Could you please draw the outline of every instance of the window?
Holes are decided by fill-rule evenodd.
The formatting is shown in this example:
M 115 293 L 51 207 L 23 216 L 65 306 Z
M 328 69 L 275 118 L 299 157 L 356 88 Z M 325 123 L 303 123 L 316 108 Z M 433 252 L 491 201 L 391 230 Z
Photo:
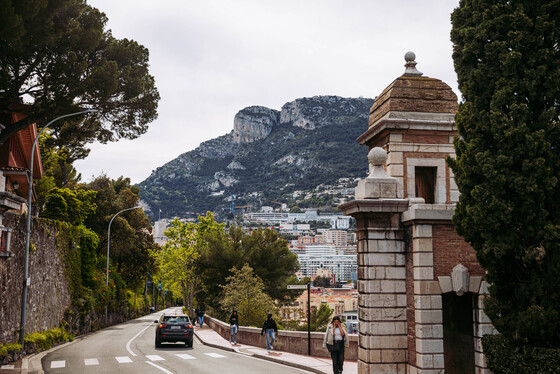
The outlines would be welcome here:
M 416 166 L 415 169 L 415 185 L 416 197 L 424 198 L 426 204 L 431 204 L 435 203 L 435 187 L 436 183 L 437 167 L 420 167 Z

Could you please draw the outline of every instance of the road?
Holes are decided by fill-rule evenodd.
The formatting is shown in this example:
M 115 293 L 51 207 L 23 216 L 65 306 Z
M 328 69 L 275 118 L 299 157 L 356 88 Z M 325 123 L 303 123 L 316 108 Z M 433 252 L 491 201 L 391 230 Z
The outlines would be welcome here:
M 44 372 L 48 374 L 124 373 L 145 374 L 154 374 L 158 373 L 173 374 L 185 373 L 194 374 L 222 373 L 233 374 L 300 374 L 308 372 L 302 370 L 247 356 L 239 353 L 226 351 L 205 346 L 195 338 L 193 348 L 186 348 L 183 343 L 167 343 L 161 348 L 155 348 L 154 344 L 156 320 L 161 313 L 157 313 L 101 330 L 46 354 L 41 361 Z M 171 308 L 164 311 L 168 313 L 181 313 Z

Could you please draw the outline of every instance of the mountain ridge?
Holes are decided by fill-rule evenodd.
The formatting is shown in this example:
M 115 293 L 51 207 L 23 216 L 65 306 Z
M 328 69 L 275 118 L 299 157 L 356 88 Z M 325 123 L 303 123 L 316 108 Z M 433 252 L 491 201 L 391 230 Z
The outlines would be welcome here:
M 230 195 L 236 196 L 237 204 L 263 205 L 272 200 L 290 200 L 295 191 L 308 190 L 322 184 L 333 183 L 336 179 L 346 177 L 364 177 L 367 170 L 367 149 L 356 142 L 356 138 L 367 130 L 367 122 L 373 99 L 363 98 L 344 98 L 337 96 L 316 96 L 297 99 L 283 105 L 280 111 L 260 106 L 251 106 L 242 109 L 234 116 L 234 129 L 225 135 L 203 142 L 193 150 L 182 154 L 153 171 L 149 177 L 138 184 L 143 201 L 147 206 L 152 216 L 161 209 L 164 217 L 184 216 L 186 212 L 197 212 L 214 211 L 218 216 L 228 214 Z

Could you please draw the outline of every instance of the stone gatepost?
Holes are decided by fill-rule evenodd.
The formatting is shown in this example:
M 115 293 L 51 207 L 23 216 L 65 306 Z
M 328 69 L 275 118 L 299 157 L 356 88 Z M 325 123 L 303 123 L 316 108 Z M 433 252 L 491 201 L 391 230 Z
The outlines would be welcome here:
M 357 220 L 358 260 L 359 317 L 359 333 L 358 370 L 360 374 L 399 373 L 406 373 L 408 344 L 407 335 L 406 261 L 402 227 L 400 223 L 400 214 L 408 208 L 409 200 L 403 198 L 402 186 L 397 179 L 388 175 L 384 168 L 388 156 L 384 149 L 376 147 L 369 152 L 368 157 L 371 167 L 371 173 L 367 178 L 359 182 L 355 192 L 356 200 L 338 206 L 344 214 L 353 216 Z

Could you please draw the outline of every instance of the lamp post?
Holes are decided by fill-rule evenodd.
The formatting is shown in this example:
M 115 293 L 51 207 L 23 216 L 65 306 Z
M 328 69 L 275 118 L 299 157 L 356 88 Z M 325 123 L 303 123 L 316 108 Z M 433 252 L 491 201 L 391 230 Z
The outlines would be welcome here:
M 124 209 L 115 214 L 111 219 L 108 226 L 107 248 L 107 252 L 106 275 L 106 285 L 108 288 L 109 272 L 109 265 L 110 243 L 110 233 L 111 225 L 114 219 L 115 218 L 120 214 L 126 211 L 127 211 L 140 208 L 142 207 L 138 205 L 133 207 Z M 107 325 L 108 319 L 108 306 L 106 306 L 105 311 L 105 322 Z
M 35 138 L 32 145 L 30 158 L 29 177 L 27 210 L 28 208 L 27 216 L 26 237 L 24 271 L 24 278 L 22 296 L 22 304 L 20 328 L 20 344 L 24 350 L 25 323 L 26 317 L 27 289 L 30 284 L 29 271 L 29 257 L 30 237 L 32 204 L 31 199 L 32 195 L 33 181 L 34 150 L 37 142 L 42 133 L 54 122 L 67 117 L 99 111 L 95 109 L 87 109 L 83 111 L 72 113 L 60 116 L 47 123 L 39 132 Z

